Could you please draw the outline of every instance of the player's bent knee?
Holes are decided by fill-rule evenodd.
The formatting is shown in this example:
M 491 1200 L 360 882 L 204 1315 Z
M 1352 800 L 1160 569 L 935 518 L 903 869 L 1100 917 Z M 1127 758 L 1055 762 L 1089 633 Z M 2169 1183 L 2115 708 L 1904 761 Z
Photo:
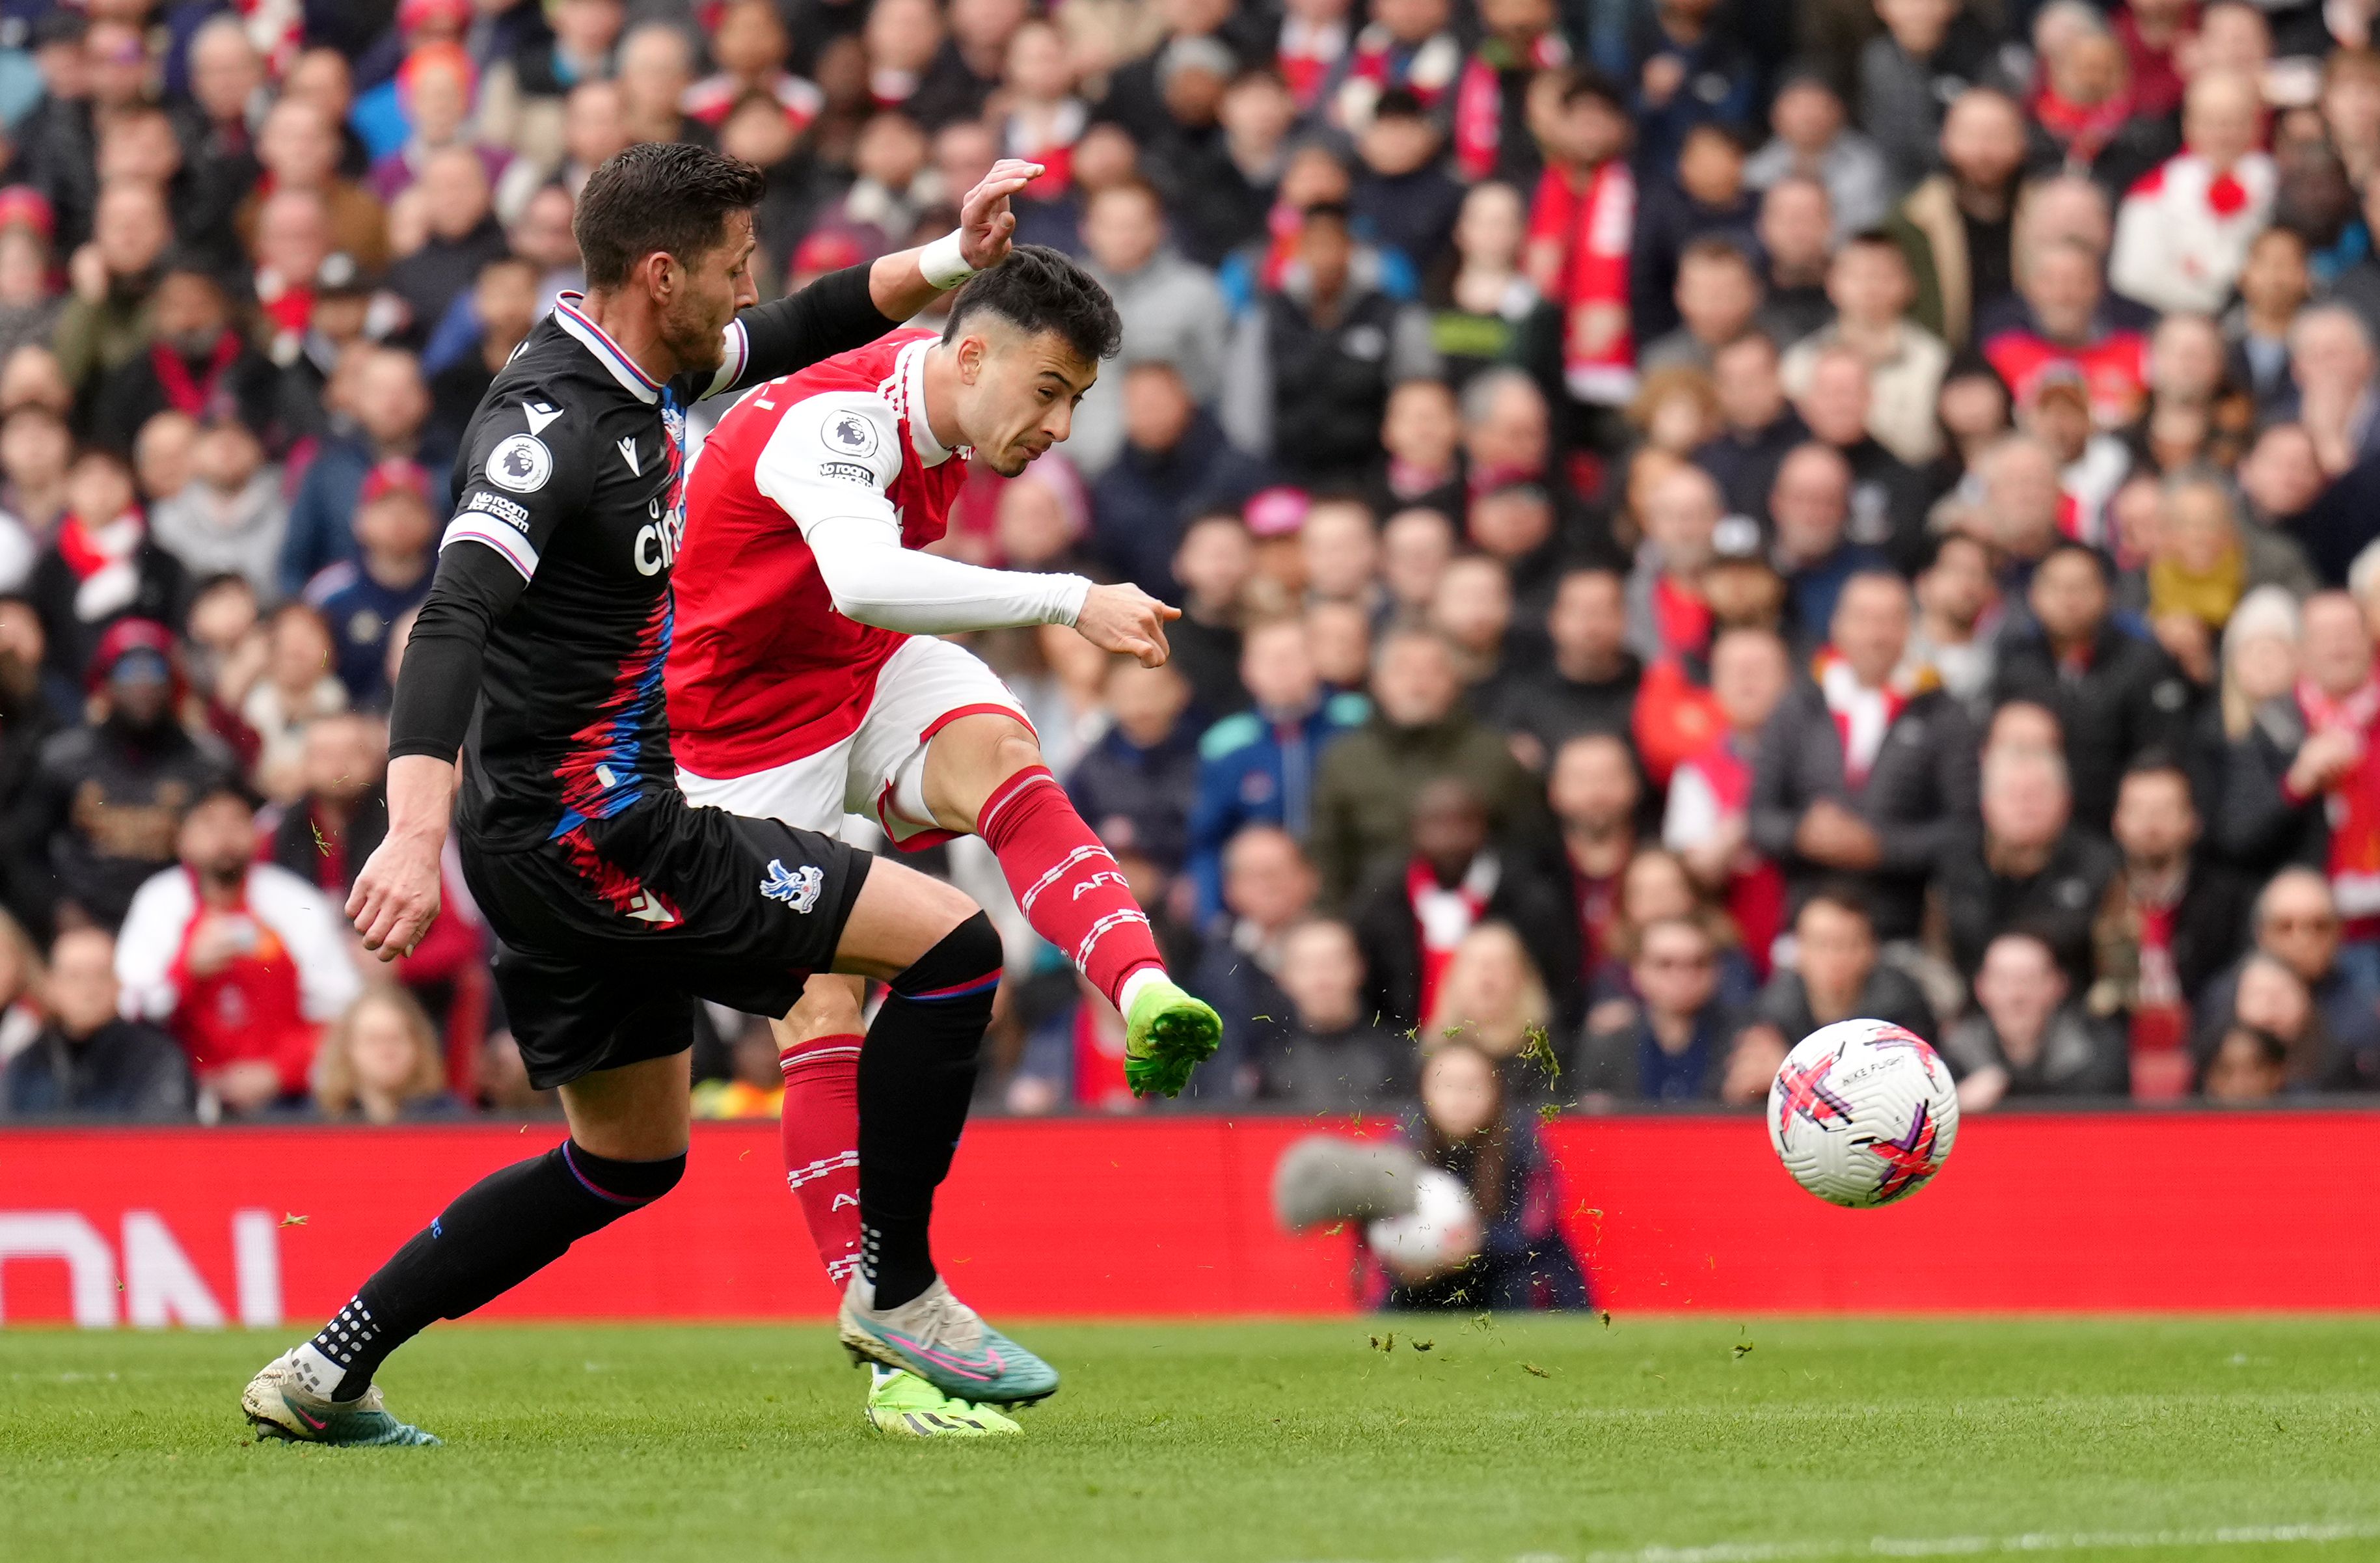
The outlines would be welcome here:
M 889 982 L 941 942 L 949 932 L 979 912 L 972 897 L 953 886 L 883 858 L 873 863 L 837 945 L 833 971 Z
M 619 1215 L 651 1203 L 673 1190 L 682 1181 L 687 1161 L 687 1152 L 650 1159 L 633 1159 L 599 1156 L 573 1138 L 558 1151 L 577 1181 L 589 1192 L 615 1206 Z
M 1026 769 L 1044 765 L 1045 759 L 1037 739 L 1023 724 L 1011 722 L 995 741 L 992 749 L 992 773 L 1001 782 Z
M 893 978 L 890 984 L 894 993 L 912 1000 L 978 999 L 988 1011 L 1002 973 L 1005 953 L 998 932 L 986 913 L 978 909 L 951 930 L 923 956 Z
M 925 942 L 929 948 L 970 918 L 984 916 L 981 909 L 971 894 L 946 881 L 921 873 L 903 881 L 902 891 L 910 917 L 917 927 L 927 935 Z
M 976 830 L 982 809 L 1002 786 L 1018 773 L 1046 764 L 1033 730 L 1019 718 L 1006 713 L 974 713 L 954 721 L 929 743 L 920 777 L 920 803 L 939 821 L 953 829 Z

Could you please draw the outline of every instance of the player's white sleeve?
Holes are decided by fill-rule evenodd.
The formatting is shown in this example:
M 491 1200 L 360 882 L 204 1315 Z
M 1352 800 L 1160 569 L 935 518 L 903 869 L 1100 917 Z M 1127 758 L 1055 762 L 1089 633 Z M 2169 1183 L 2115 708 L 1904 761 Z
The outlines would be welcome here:
M 1090 583 L 1079 576 L 1030 574 L 982 568 L 903 547 L 900 518 L 885 491 L 901 468 L 900 429 L 890 408 L 876 397 L 855 393 L 812 397 L 785 414 L 755 464 L 755 487 L 787 512 L 803 532 L 838 611 L 859 622 L 903 633 L 935 634 L 1040 624 L 1075 624 Z
M 1040 624 L 1075 624 L 1090 583 L 1079 576 L 998 571 L 902 548 L 897 529 L 889 523 L 843 516 L 805 528 L 821 576 L 840 612 L 859 622 L 903 633 L 935 634 Z

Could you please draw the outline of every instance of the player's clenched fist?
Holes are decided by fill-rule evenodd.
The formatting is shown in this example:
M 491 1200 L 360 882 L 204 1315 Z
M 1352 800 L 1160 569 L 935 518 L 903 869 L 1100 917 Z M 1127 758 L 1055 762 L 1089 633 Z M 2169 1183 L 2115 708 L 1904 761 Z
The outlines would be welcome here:
M 373 853 L 354 885 L 346 910 L 367 948 L 385 963 L 410 952 L 435 916 L 441 905 L 439 844 L 436 841 L 390 834 Z
M 1155 667 L 1166 662 L 1171 652 L 1162 625 L 1181 616 L 1181 611 L 1146 594 L 1134 584 L 1118 585 L 1093 585 L 1087 590 L 1075 626 L 1087 640 L 1106 650 L 1132 655 L 1145 666 Z

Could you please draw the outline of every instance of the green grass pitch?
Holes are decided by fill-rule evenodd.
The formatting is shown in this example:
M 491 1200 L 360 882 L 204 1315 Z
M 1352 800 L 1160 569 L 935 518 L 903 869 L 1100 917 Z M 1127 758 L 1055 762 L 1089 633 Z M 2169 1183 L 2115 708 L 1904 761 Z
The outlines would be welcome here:
M 1500 1320 L 1442 1316 L 1280 1325 L 1046 1327 L 1017 1331 L 1062 1367 L 1067 1383 L 1013 1441 L 918 1445 L 869 1434 L 856 1416 L 862 1381 L 821 1327 L 439 1328 L 406 1350 L 382 1375 L 395 1409 L 445 1436 L 443 1449 L 338 1451 L 250 1444 L 235 1411 L 237 1389 L 281 1337 L 0 1332 L 0 1557 L 18 1563 L 60 1559 L 423 1560 L 1595 1560 L 1616 1563 L 1779 1563 L 1804 1558 L 2046 1555 L 2063 1558 L 2380 1559 L 2380 1320 L 2146 1321 Z

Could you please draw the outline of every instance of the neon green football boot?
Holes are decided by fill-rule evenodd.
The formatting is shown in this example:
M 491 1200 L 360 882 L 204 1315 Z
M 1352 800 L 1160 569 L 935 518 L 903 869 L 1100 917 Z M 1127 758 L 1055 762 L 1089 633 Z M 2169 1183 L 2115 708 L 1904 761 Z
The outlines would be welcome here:
M 295 1350 L 271 1362 L 251 1379 L 242 1395 L 242 1411 L 261 1438 L 346 1447 L 419 1447 L 438 1445 L 443 1441 L 422 1429 L 400 1421 L 385 1410 L 381 1390 L 376 1385 L 353 1400 L 332 1400 L 310 1392 L 295 1364 Z
M 1126 1017 L 1125 1072 L 1128 1085 L 1137 1097 L 1155 1093 L 1176 1097 L 1188 1083 L 1193 1069 L 1214 1054 L 1222 1037 L 1220 1015 L 1208 1005 L 1186 992 L 1169 979 L 1161 978 L 1147 983 L 1133 1000 Z
M 991 1405 L 975 1403 L 949 1396 L 921 1377 L 908 1372 L 870 1363 L 871 1383 L 865 1412 L 868 1422 L 878 1431 L 892 1435 L 920 1437 L 981 1437 L 1022 1434 L 1022 1425 Z

